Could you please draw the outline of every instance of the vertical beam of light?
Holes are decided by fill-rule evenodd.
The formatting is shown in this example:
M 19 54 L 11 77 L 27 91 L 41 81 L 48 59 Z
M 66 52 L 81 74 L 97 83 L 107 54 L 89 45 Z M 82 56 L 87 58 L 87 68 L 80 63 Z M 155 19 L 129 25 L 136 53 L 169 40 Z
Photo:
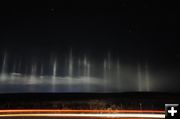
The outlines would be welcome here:
M 17 66 L 16 59 L 13 63 L 12 73 L 16 73 L 16 70 Z
M 81 59 L 78 59 L 78 72 L 77 76 L 80 77 L 82 73 L 81 70 L 82 72 L 81 67 Z
M 111 54 L 112 53 L 108 52 L 108 71 L 110 74 L 111 66 Z
M 57 75 L 57 59 L 55 58 L 53 62 L 53 77 L 54 79 Z
M 40 68 L 40 78 L 43 78 L 44 71 L 44 67 L 42 62 Z
M 11 76 L 11 80 L 14 80 L 15 78 L 14 74 L 13 76 L 12 74 L 16 73 L 16 69 L 17 65 L 15 61 L 13 63 L 12 71 Z
M 87 90 L 90 91 L 90 76 L 91 78 L 90 74 L 90 70 L 91 66 L 89 61 L 87 64 L 87 84 L 88 82 Z
M 17 67 L 17 73 L 21 73 L 21 69 L 22 63 L 21 59 L 19 59 Z
M 68 75 L 70 77 L 72 77 L 73 73 L 73 62 L 72 49 L 70 51 L 69 58 L 69 62 Z
M 90 86 L 89 81 L 90 83 L 89 78 L 88 74 L 89 76 L 88 71 L 88 63 L 87 58 L 88 57 L 84 56 L 83 65 L 83 80 L 85 80 L 87 86 L 86 87 L 87 91 L 89 91 Z
M 36 63 L 33 63 L 31 69 L 31 76 L 35 77 L 34 76 L 36 75 L 37 67 Z
M 88 62 L 87 67 L 87 77 L 90 77 L 90 70 L 91 66 L 90 62 Z
M 107 85 L 107 63 L 106 59 L 104 59 L 103 66 L 103 80 L 104 80 L 103 84 L 104 90 L 106 89 Z
M 138 86 L 138 91 L 142 91 L 142 73 L 141 66 L 138 62 L 137 67 L 137 74 L 138 82 L 137 80 Z
M 7 69 L 7 53 L 5 51 L 3 58 L 3 63 L 2 61 L 3 64 L 2 65 L 1 74 L 6 74 L 7 72 L 6 73 Z
M 55 92 L 56 90 L 56 83 L 57 69 L 57 58 L 55 57 L 53 62 L 52 71 L 52 91 Z
M 25 65 L 24 68 L 24 75 L 27 79 L 27 77 L 29 74 L 29 69 L 28 65 Z
M 73 57 L 72 50 L 71 48 L 69 55 L 69 62 L 68 67 L 69 65 L 68 70 L 68 88 L 71 92 L 72 90 L 72 82 L 73 84 L 72 80 L 73 76 L 72 78 L 73 74 Z
M 117 66 L 116 79 L 116 85 L 117 89 L 119 89 L 121 85 L 120 72 L 120 67 L 119 58 L 117 61 Z
M 112 53 L 108 52 L 107 57 L 107 78 L 105 79 L 107 79 L 106 83 L 107 89 L 109 85 L 110 87 L 111 79 L 115 80 L 113 79 L 115 78 L 111 76 L 113 76 L 112 73 L 112 67 L 111 58 L 111 54 Z
M 146 87 L 146 91 L 150 91 L 150 85 L 149 72 L 148 62 L 146 62 L 145 67 L 145 77 Z
M 84 70 L 83 76 L 86 77 L 87 75 L 87 59 L 85 55 L 83 63 L 83 72 Z
M 8 58 L 6 57 L 8 57 L 6 52 L 4 52 L 3 60 L 2 65 L 1 73 L 0 76 L 0 80 L 4 80 L 2 81 L 6 80 L 7 76 L 7 62 Z
M 34 82 L 36 77 L 37 69 L 37 63 L 35 61 L 32 63 L 31 70 L 30 82 Z

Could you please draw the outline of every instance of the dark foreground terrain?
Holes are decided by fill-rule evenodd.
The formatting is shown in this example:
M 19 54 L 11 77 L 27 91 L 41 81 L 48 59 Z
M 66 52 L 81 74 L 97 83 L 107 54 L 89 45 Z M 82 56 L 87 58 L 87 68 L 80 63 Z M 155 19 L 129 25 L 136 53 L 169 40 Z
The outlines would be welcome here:
M 177 93 L 147 93 L 142 93 L 30 93 L 22 94 L 24 93 L 12 94 L 0 94 L 0 119 L 60 119 L 58 118 L 65 119 L 110 119 L 114 118 L 119 119 L 119 118 L 124 119 L 152 119 L 151 116 L 155 116 L 156 119 L 161 119 L 165 117 L 164 105 L 168 103 L 170 104 L 175 103 L 179 103 L 180 99 L 180 95 Z M 141 115 L 141 117 L 136 117 L 137 115 Z
M 152 110 L 164 110 L 164 104 L 170 103 L 176 103 L 180 102 L 180 94 L 176 93 L 147 93 L 143 92 L 145 93 L 30 93 L 4 94 L 0 94 L 0 109 L 113 109 L 126 110 L 131 109 L 129 110 L 137 109 L 141 110 L 145 109 Z

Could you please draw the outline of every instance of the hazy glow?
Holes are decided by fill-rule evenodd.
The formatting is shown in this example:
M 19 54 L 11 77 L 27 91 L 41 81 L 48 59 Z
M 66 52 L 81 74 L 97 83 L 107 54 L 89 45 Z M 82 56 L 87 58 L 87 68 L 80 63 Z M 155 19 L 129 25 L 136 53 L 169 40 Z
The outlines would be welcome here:
M 83 92 L 116 92 L 137 91 L 151 91 L 152 85 L 151 87 L 152 81 L 151 76 L 149 69 L 148 62 L 144 63 L 145 64 L 139 63 L 135 63 L 138 65 L 133 66 L 125 64 L 121 62 L 120 58 L 113 58 L 113 56 L 109 51 L 99 62 L 91 58 L 86 54 L 82 57 L 78 57 L 73 55 L 73 50 L 71 49 L 69 53 L 65 57 L 61 57 L 56 55 L 51 56 L 46 62 L 42 62 L 34 57 L 33 56 L 33 60 L 28 60 L 28 64 L 22 60 L 15 60 L 8 58 L 11 56 L 7 53 L 4 53 L 1 65 L 0 82 L 0 92 L 6 92 L 8 85 L 8 92 L 32 92 L 30 91 L 39 92 Z M 18 90 L 14 90 L 13 85 L 16 85 Z

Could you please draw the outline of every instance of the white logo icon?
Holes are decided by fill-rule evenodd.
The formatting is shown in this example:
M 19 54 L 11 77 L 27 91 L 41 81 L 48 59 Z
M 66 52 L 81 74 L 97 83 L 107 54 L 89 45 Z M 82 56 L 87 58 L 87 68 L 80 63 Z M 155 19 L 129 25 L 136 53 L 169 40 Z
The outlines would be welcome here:
M 164 115 L 173 117 L 177 116 L 177 113 L 179 113 L 177 108 L 179 107 L 179 104 L 165 104 L 165 110 L 166 114 Z
M 174 116 L 175 113 L 177 113 L 177 110 L 174 109 L 174 107 L 171 107 L 171 110 L 167 110 L 169 111 L 167 112 L 171 114 L 171 116 Z

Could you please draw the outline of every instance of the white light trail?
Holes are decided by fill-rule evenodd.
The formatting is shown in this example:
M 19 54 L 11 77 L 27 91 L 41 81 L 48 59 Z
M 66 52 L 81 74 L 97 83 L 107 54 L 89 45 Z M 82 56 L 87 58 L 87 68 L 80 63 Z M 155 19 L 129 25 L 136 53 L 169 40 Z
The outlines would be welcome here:
M 159 118 L 157 119 L 161 118 L 163 119 L 165 118 L 165 114 L 143 114 L 145 113 L 141 114 L 132 114 L 128 113 L 114 114 L 92 114 L 94 113 L 90 114 L 92 113 L 84 114 L 70 114 L 72 113 L 64 114 L 58 114 L 54 113 L 56 114 L 48 113 L 41 113 L 29 114 L 23 113 L 25 114 L 0 114 L 0 117 L 105 117 L 109 118 L 107 117 L 112 118 L 124 118 L 122 117 L 127 118 L 127 117 L 132 118 Z

